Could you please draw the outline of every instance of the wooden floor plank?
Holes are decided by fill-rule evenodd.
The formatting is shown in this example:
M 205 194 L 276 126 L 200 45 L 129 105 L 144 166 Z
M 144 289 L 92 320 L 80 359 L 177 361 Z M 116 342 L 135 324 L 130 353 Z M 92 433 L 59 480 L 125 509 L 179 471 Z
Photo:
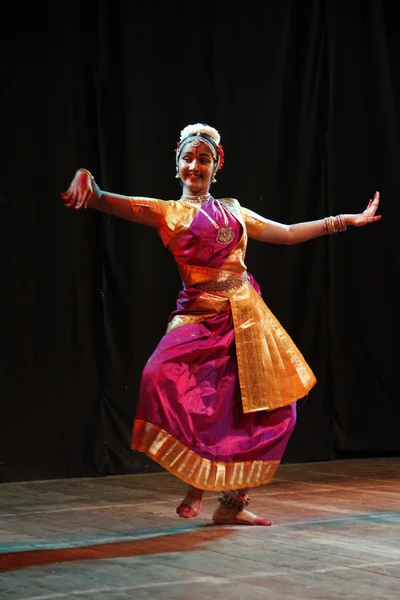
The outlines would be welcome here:
M 60 600 L 74 598 L 94 600 L 128 598 L 138 600 L 191 600 L 195 599 L 298 600 L 306 599 L 331 600 L 347 598 L 367 600 L 400 600 L 400 457 L 353 459 L 280 466 L 273 483 L 251 491 L 251 510 L 273 519 L 273 527 L 217 526 L 212 524 L 211 516 L 217 505 L 218 493 L 205 492 L 201 514 L 190 521 L 177 517 L 175 509 L 182 499 L 186 486 L 166 472 L 149 474 L 0 484 L 0 596 L 2 600 Z

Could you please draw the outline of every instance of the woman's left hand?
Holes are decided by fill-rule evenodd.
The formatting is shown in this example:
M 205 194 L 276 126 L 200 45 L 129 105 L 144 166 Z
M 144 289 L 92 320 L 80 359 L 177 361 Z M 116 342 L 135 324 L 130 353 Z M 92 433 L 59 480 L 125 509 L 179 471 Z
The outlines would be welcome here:
M 362 213 L 356 214 L 347 214 L 343 215 L 346 223 L 346 225 L 350 225 L 358 227 L 363 226 L 381 219 L 382 215 L 375 215 L 378 208 L 380 199 L 380 195 L 378 191 L 376 191 L 373 199 L 370 199 L 366 209 Z

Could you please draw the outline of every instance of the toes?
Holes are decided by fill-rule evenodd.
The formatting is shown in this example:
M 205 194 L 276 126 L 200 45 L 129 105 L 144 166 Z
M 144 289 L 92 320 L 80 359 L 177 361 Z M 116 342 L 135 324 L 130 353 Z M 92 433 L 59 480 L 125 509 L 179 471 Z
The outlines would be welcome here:
M 196 509 L 182 502 L 178 507 L 177 506 L 176 512 L 180 517 L 185 518 L 191 518 L 196 516 L 200 513 L 201 504 L 199 504 L 199 505 Z
M 177 507 L 176 512 L 180 517 L 185 517 L 187 512 L 190 511 L 190 507 L 187 505 L 183 503 L 182 503 Z
M 273 521 L 268 520 L 263 518 L 257 517 L 256 518 L 254 521 L 255 526 L 256 525 L 263 526 L 269 526 L 273 525 Z

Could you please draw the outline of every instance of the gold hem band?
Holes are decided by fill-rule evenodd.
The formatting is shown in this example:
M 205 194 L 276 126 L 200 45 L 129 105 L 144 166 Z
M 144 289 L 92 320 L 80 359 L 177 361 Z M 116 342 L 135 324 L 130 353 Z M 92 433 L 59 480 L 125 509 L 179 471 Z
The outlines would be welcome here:
M 158 427 L 150 423 L 136 419 L 134 422 L 131 448 L 142 452 L 173 474 L 186 483 L 200 489 L 211 491 L 218 491 L 230 489 L 242 489 L 248 487 L 252 488 L 268 484 L 272 479 L 280 463 L 280 460 L 260 461 L 250 461 L 226 463 L 219 461 L 212 461 L 199 456 L 179 442 L 170 434 Z

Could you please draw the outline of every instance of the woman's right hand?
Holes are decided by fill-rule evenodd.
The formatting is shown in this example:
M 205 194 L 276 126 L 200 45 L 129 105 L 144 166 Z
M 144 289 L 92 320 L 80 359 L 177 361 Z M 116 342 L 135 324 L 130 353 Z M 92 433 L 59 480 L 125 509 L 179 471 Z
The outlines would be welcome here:
M 95 186 L 94 179 L 90 172 L 84 169 L 78 169 L 71 183 L 66 191 L 60 194 L 66 207 L 78 210 L 82 208 L 82 207 L 87 208 L 90 200 L 93 195 Z

